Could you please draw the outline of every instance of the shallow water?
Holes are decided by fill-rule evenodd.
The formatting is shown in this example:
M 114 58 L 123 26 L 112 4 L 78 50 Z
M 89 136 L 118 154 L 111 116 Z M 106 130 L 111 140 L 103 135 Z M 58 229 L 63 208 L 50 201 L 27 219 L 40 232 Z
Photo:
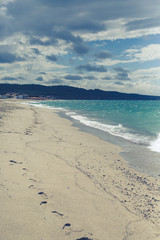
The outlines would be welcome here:
M 61 116 L 66 117 L 73 121 L 80 129 L 91 133 L 97 135 L 104 140 L 114 143 L 122 147 L 124 151 L 121 154 L 129 163 L 133 167 L 140 171 L 152 174 L 158 176 L 160 173 L 160 101 L 130 101 L 92 100 L 59 100 L 54 101 L 43 101 L 34 103 L 36 106 L 57 109 L 61 114 Z

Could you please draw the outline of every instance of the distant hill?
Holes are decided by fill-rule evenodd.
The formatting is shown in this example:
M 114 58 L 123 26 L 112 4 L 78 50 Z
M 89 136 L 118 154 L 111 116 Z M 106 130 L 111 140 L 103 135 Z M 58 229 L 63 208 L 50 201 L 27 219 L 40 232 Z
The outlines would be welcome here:
M 82 88 L 78 88 L 69 86 L 49 86 L 28 84 L 24 85 L 14 84 L 0 84 L 0 95 L 5 95 L 3 94 L 10 93 L 27 94 L 31 97 L 35 97 L 42 96 L 46 97 L 47 96 L 54 96 L 55 99 L 63 99 L 86 100 L 160 100 L 160 96 L 141 95 L 137 94 L 132 94 L 122 93 L 114 91 L 105 91 L 97 89 L 91 90 L 87 90 Z

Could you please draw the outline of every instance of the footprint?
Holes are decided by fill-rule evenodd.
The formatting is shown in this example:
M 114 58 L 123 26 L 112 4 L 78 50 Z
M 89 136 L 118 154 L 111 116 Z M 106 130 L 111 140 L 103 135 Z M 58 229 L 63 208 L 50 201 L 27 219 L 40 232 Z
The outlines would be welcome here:
M 38 182 L 34 179 L 31 179 L 31 178 L 29 180 L 34 182 Z
M 47 201 L 42 201 L 40 204 L 40 205 L 45 204 L 47 204 Z
M 22 164 L 24 162 L 17 162 L 13 160 L 10 160 L 9 162 L 17 164 Z
M 83 237 L 75 240 L 92 240 L 94 239 L 86 238 L 88 237 Z
M 61 218 L 62 216 L 63 218 L 64 214 L 62 214 L 56 211 L 52 211 L 52 213 L 58 214 Z
M 70 223 L 66 223 L 63 227 L 64 230 L 65 228 L 66 227 L 70 227 L 72 225 Z
M 34 185 L 30 185 L 29 188 L 34 188 L 35 189 Z
M 39 192 L 38 194 L 43 196 L 44 198 L 48 199 L 47 195 L 43 192 Z
M 12 160 L 9 161 L 12 163 L 18 163 L 16 161 Z
M 23 168 L 22 170 L 26 171 L 30 171 L 26 168 Z

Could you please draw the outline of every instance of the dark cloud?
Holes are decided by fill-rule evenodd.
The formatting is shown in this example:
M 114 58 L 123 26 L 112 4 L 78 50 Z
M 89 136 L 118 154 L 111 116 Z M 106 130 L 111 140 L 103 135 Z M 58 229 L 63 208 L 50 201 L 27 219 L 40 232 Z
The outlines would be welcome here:
M 75 30 L 78 31 L 97 32 L 101 31 L 105 29 L 104 21 L 117 19 L 124 18 L 147 18 L 152 17 L 155 12 L 158 12 L 159 6 L 158 0 L 154 0 L 151 2 L 150 0 L 132 1 L 125 0 L 121 1 L 117 0 L 108 1 L 104 0 L 99 1 L 97 0 L 69 0 L 65 1 L 59 0 L 17 0 L 6 4 L 7 10 L 7 15 L 1 16 L 0 21 L 1 38 L 12 34 L 21 32 L 30 36 L 38 37 L 39 36 L 46 36 L 52 38 L 56 30 L 66 30 L 71 31 Z
M 65 82 L 61 79 L 56 78 L 58 79 L 53 79 L 48 81 L 47 83 L 50 84 L 63 84 Z
M 67 30 L 62 30 L 64 31 L 57 31 L 55 34 L 55 36 L 59 39 L 65 40 L 67 42 L 77 43 L 77 42 L 81 41 L 80 37 L 75 37 L 71 32 Z
M 62 31 L 56 32 L 55 36 L 59 39 L 63 40 L 69 43 L 71 42 L 73 47 L 73 49 L 78 55 L 82 55 L 88 53 L 89 51 L 89 47 L 84 43 L 83 39 L 79 36 L 74 36 L 70 31 L 64 30 Z
M 67 7 L 71 6 L 70 7 L 75 5 L 78 6 L 76 5 L 80 6 L 81 4 L 85 4 L 86 1 L 84 0 L 78 1 L 80 0 L 66 0 L 68 1 L 64 0 L 40 0 L 40 2 L 45 3 L 51 7 Z
M 43 41 L 38 38 L 31 37 L 30 42 L 31 45 L 35 45 L 48 46 L 55 44 L 55 40 L 51 40 L 53 41 L 49 40 Z
M 129 71 L 121 67 L 114 67 L 116 68 L 112 68 L 117 72 L 127 72 Z
M 97 78 L 93 76 L 85 76 L 83 77 L 79 75 L 66 75 L 64 78 L 68 80 L 74 80 L 72 81 L 77 80 L 81 80 L 85 79 L 92 80 L 96 80 Z
M 40 51 L 36 48 L 32 48 L 32 50 L 33 50 L 35 54 L 39 55 L 40 53 Z
M 39 81 L 43 81 L 43 77 L 37 77 L 36 80 Z
M 99 44 L 101 36 L 105 38 L 102 33 L 98 35 L 99 40 L 94 42 L 91 34 L 91 40 L 86 45 L 85 36 L 87 40 L 89 35 L 85 33 L 97 33 L 106 29 L 106 23 L 109 33 L 108 37 L 112 36 L 112 22 L 108 23 L 107 20 L 115 21 L 113 24 L 113 32 L 116 24 L 121 24 L 124 20 L 125 24 L 129 19 L 135 19 L 136 21 L 131 21 L 124 25 L 127 31 L 131 31 L 137 29 L 144 29 L 154 26 L 159 26 L 160 20 L 155 16 L 159 16 L 160 10 L 159 0 L 136 0 L 132 1 L 124 0 L 123 1 L 117 0 L 100 0 L 40 0 L 14 0 L 7 4 L 4 0 L 0 4 L 0 40 L 4 40 L 3 44 L 8 43 L 12 49 L 8 48 L 0 50 L 0 63 L 12 63 L 25 60 L 25 59 L 13 53 L 24 50 L 24 55 L 27 54 L 26 60 L 30 60 L 34 60 L 33 65 L 29 62 L 25 65 L 25 70 L 29 69 L 34 70 L 35 59 L 41 53 L 39 49 L 47 50 L 47 47 L 60 44 L 64 42 L 64 48 L 59 50 L 62 53 L 64 49 L 64 54 L 68 53 L 62 61 L 61 63 L 67 65 L 69 58 L 73 58 L 72 52 L 73 52 L 81 56 L 88 53 L 90 49 L 89 45 L 93 47 Z M 80 63 L 80 58 L 75 59 L 74 64 L 68 66 L 73 68 L 75 63 L 79 71 L 87 71 L 84 73 L 95 75 L 91 72 L 107 72 L 107 67 L 94 64 L 92 65 L 88 64 L 90 55 L 87 60 L 83 59 L 85 61 Z M 122 49 L 133 47 L 133 41 L 126 41 L 128 44 L 122 46 L 122 41 L 114 41 L 115 46 L 108 42 L 108 46 L 116 52 L 117 50 L 117 55 L 122 53 Z M 124 69 L 115 68 L 115 77 L 114 81 L 129 81 L 129 72 Z M 93 52 L 97 52 L 93 58 L 103 59 L 112 57 L 111 53 L 104 51 L 99 52 L 95 51 Z M 57 61 L 58 56 L 51 55 L 51 51 L 43 60 Z M 62 79 L 53 79 L 53 84 L 58 83 L 63 83 Z M 31 49 L 34 58 L 29 59 L 28 49 Z M 13 77 L 14 75 L 14 71 L 22 70 L 10 68 L 8 72 L 13 71 Z M 88 76 L 88 80 L 95 80 L 94 76 Z M 66 74 L 64 69 L 62 69 L 62 77 Z M 4 5 L 7 9 L 3 12 L 1 12 Z M 45 61 L 43 67 L 42 71 L 45 71 Z M 59 57 L 59 62 L 64 57 Z M 69 44 L 69 49 L 65 49 Z M 33 77 L 35 80 L 38 75 Z M 132 35 L 128 36 L 126 32 L 126 38 Z M 144 20 L 136 20 L 140 18 Z M 147 35 L 147 31 L 143 32 Z M 9 39 L 5 37 L 13 37 Z M 137 44 L 141 42 L 138 40 Z M 82 73 L 76 72 L 80 75 Z M 117 36 L 115 33 L 115 39 Z M 105 80 L 109 80 L 107 77 Z
M 125 81 L 132 80 L 128 77 L 128 73 L 124 72 L 118 72 L 120 73 L 116 73 L 118 74 L 114 77 L 119 80 Z
M 46 58 L 47 59 L 51 61 L 56 62 L 58 60 L 56 56 L 53 54 L 51 55 L 47 55 Z
M 107 69 L 103 66 L 93 66 L 89 64 L 85 64 L 87 65 L 79 65 L 76 69 L 81 71 L 85 70 L 86 71 L 93 72 L 91 71 L 96 72 L 107 72 Z
M 126 24 L 125 25 L 127 31 L 131 31 L 139 29 L 143 29 L 155 27 L 159 27 L 160 25 L 160 18 L 146 18 L 148 19 L 144 19 L 131 21 Z
M 1 78 L 1 80 L 13 81 L 18 79 L 17 78 L 8 76 Z
M 45 72 L 39 72 L 39 74 L 43 75 L 47 75 L 46 74 Z
M 93 76 L 87 76 L 83 78 L 86 78 L 84 79 L 93 80 L 97 80 L 97 78 Z
M 102 78 L 102 80 L 113 80 L 113 78 L 109 77 L 106 77 Z
M 113 84 L 124 86 L 125 84 L 123 82 L 119 81 L 118 81 Z
M 112 56 L 112 54 L 110 52 L 106 51 L 102 51 L 94 55 L 96 58 L 101 59 L 111 58 Z
M 17 61 L 24 61 L 25 59 L 21 57 L 19 57 L 14 54 L 7 52 L 0 52 L 0 63 L 13 63 Z
M 158 7 L 154 2 L 158 2 L 158 0 L 153 0 L 151 4 L 150 0 L 142 0 L 141 3 L 137 0 L 133 2 L 126 0 L 121 1 L 117 0 L 110 1 L 102 0 L 100 2 L 97 0 L 66 0 L 68 1 L 60 0 L 17 0 L 4 5 L 7 7 L 6 15 L 0 16 L 0 38 L 2 39 L 7 36 L 10 36 L 16 33 L 21 33 L 30 37 L 30 45 L 36 45 L 47 46 L 55 44 L 58 39 L 62 39 L 72 44 L 72 48 L 78 55 L 82 55 L 88 53 L 89 49 L 84 40 L 79 36 L 74 36 L 73 31 L 80 32 L 89 32 L 96 33 L 105 30 L 105 26 L 104 21 L 125 18 L 130 18 L 134 17 L 143 18 L 147 16 L 150 17 Z M 139 22 L 129 22 L 125 29 L 132 29 L 138 25 L 144 27 L 147 25 L 157 25 L 156 20 L 153 19 L 151 24 L 149 20 L 145 20 L 139 24 Z M 41 40 L 45 37 L 49 40 Z M 105 58 L 99 55 L 98 58 Z M 146 4 L 142 4 L 143 1 Z M 149 7 L 152 4 L 152 8 Z
M 128 76 L 128 70 L 124 69 L 120 67 L 115 67 L 117 68 L 112 68 L 117 72 L 115 78 L 115 79 L 124 81 L 128 81 L 131 80 Z
M 51 9 L 55 8 L 56 9 L 60 9 L 60 11 L 64 13 L 59 17 L 63 17 L 62 18 L 67 16 L 67 10 L 68 12 L 68 19 L 71 18 L 73 22 L 77 19 L 79 19 L 80 14 L 77 13 L 81 13 L 82 18 L 85 18 L 85 14 L 87 11 L 87 16 L 95 20 L 101 20 L 103 21 L 107 19 L 111 19 L 129 17 L 140 17 L 144 18 L 145 15 L 153 15 L 153 13 L 157 12 L 155 8 L 159 6 L 159 1 L 157 0 L 153 0 L 152 2 L 149 0 L 145 0 L 137 1 L 139 0 L 131 1 L 125 0 L 121 1 L 117 0 L 108 1 L 104 0 L 99 1 L 97 0 L 66 0 L 42 0 L 38 1 L 40 2 L 44 5 L 48 5 Z M 66 21 L 68 21 L 67 18 Z
M 74 80 L 72 81 L 77 80 L 82 80 L 82 77 L 78 75 L 66 75 L 64 78 L 67 80 Z
M 76 21 L 72 21 L 69 25 L 69 29 L 73 30 L 77 30 L 83 32 L 90 32 L 94 33 L 105 30 L 106 28 L 106 26 L 102 23 L 97 22 L 95 21 L 89 20 L 82 18 L 77 18 Z
M 19 80 L 25 80 L 25 78 L 23 77 L 18 77 Z
M 25 78 L 20 76 L 18 77 L 7 76 L 0 79 L 2 80 L 6 80 L 10 81 L 19 80 L 25 80 Z
M 89 47 L 82 42 L 80 44 L 76 43 L 77 44 L 73 44 L 73 48 L 75 52 L 79 55 L 83 55 L 88 53 L 89 51 Z

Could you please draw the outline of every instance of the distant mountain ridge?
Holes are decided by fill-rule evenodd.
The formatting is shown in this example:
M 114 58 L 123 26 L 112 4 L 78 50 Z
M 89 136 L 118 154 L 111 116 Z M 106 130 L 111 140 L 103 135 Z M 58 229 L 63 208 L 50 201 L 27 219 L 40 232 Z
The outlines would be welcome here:
M 9 93 L 28 94 L 29 97 L 48 96 L 54 96 L 55 99 L 72 100 L 160 100 L 160 96 L 143 95 L 137 94 L 132 94 L 124 93 L 113 91 L 105 91 L 97 89 L 92 90 L 92 89 L 88 90 L 81 88 L 74 87 L 62 85 L 54 86 L 37 85 L 33 84 L 27 84 L 23 85 L 17 84 L 0 84 L 0 95 L 3 95 Z

